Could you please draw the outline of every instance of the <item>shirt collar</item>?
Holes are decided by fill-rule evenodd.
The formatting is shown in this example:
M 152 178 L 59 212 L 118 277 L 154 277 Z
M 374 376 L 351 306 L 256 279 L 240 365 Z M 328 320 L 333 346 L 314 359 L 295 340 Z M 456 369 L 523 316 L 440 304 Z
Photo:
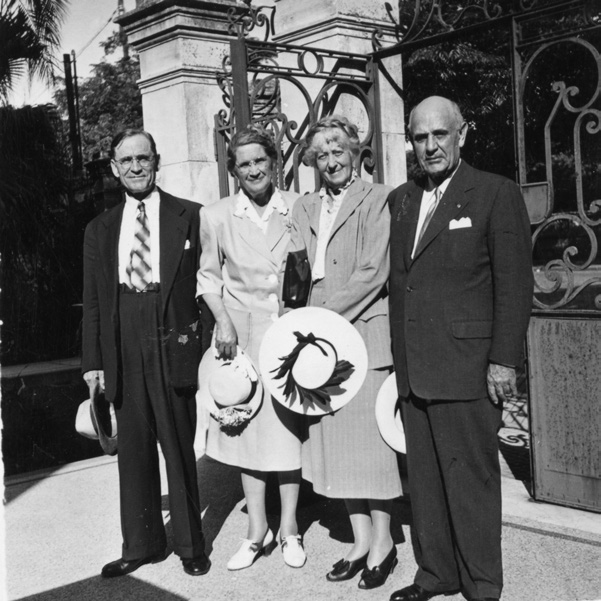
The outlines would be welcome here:
M 265 214 L 270 215 L 275 209 L 283 216 L 287 216 L 289 209 L 283 198 L 279 189 L 275 187 L 273 193 L 267 204 Z M 254 209 L 251 201 L 242 188 L 240 188 L 237 197 L 236 207 L 234 213 L 237 216 L 241 216 L 252 207 Z
M 348 189 L 355 181 L 358 177 L 357 169 L 353 169 L 352 175 L 350 180 L 344 186 L 340 188 L 336 191 L 332 191 L 331 189 L 324 185 L 320 189 L 319 194 L 322 201 L 327 195 L 334 201 L 341 199 L 345 196 Z
M 456 173 L 461 163 L 461 158 L 451 175 L 446 178 L 439 186 L 435 186 L 432 181 L 428 177 L 428 192 L 433 194 L 435 189 L 438 188 L 440 191 L 440 195 L 442 196 L 446 190 L 452 179 Z
M 155 187 L 149 195 L 142 200 L 146 207 L 152 207 L 158 204 L 158 202 L 160 199 L 159 193 L 157 188 Z M 133 205 L 137 208 L 140 201 L 132 196 L 126 192 L 125 195 L 126 203 Z

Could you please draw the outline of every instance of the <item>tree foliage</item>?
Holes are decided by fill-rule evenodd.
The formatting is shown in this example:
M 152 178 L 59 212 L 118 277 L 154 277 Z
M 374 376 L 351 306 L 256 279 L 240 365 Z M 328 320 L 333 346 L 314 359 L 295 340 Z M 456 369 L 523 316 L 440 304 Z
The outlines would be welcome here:
M 472 36 L 469 41 L 447 42 L 414 51 L 406 60 L 404 68 L 404 98 L 407 106 L 412 107 L 428 96 L 437 95 L 448 97 L 456 101 L 469 125 L 468 138 L 462 153 L 468 161 L 479 168 L 499 173 L 515 179 L 515 160 L 513 136 L 513 116 L 511 70 L 507 44 L 495 43 L 497 36 L 488 32 L 479 39 Z M 418 167 L 413 163 L 411 170 L 415 174 Z
M 139 62 L 136 55 L 126 58 L 122 58 L 114 62 L 106 60 L 94 65 L 92 76 L 83 80 L 78 86 L 81 135 L 83 148 L 84 162 L 107 154 L 110 147 L 110 141 L 116 132 L 127 127 L 143 127 L 141 94 L 136 83 L 140 76 Z M 121 43 L 118 32 L 102 43 L 107 59 Z M 55 94 L 55 100 L 65 116 L 67 112 L 66 94 L 63 89 Z
M 8 94 L 13 88 L 16 82 L 28 72 L 31 76 L 38 75 L 49 81 L 53 80 L 54 54 L 60 45 L 60 28 L 64 19 L 69 0 L 0 0 L 0 100 L 6 102 Z
M 81 251 L 83 224 L 89 216 L 82 215 L 71 203 L 69 166 L 58 132 L 58 118 L 54 106 L 14 107 L 0 107 L 0 163 L 2 167 L 0 181 L 0 244 L 2 285 L 1 310 L 3 324 L 1 362 L 7 364 L 44 360 L 75 354 L 74 328 L 70 321 L 75 318 L 76 310 L 72 307 L 81 299 Z

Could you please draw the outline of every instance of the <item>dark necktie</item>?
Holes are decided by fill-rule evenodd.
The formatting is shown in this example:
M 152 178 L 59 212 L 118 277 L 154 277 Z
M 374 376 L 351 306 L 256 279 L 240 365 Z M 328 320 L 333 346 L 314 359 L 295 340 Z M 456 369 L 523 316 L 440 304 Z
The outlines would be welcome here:
M 139 291 L 143 291 L 152 280 L 151 256 L 150 247 L 150 232 L 144 202 L 140 201 L 138 205 L 138 210 L 133 248 L 130 255 L 130 262 L 127 268 L 127 272 L 130 278 L 131 286 Z

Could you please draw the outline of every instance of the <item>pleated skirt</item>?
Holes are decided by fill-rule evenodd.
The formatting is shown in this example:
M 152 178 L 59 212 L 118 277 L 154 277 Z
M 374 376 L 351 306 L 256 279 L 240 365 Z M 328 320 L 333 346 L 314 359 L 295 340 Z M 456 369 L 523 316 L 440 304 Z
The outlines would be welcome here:
M 387 369 L 369 369 L 363 386 L 354 398 L 337 412 L 317 418 L 308 418 L 308 437 L 302 444 L 302 476 L 313 484 L 314 491 L 329 498 L 366 499 L 391 499 L 402 495 L 401 483 L 396 453 L 381 439 L 375 416 L 375 400 L 380 387 L 391 371 Z
M 216 420 L 209 416 L 206 455 L 223 463 L 247 469 L 267 472 L 295 470 L 301 468 L 301 452 L 300 431 L 302 416 L 291 411 L 279 403 L 264 389 L 263 401 L 259 410 L 240 432 L 232 435 L 223 431 Z M 238 337 L 238 344 L 251 358 L 257 371 L 260 369 L 258 359 L 260 344 L 265 333 L 272 323 L 271 314 L 252 313 L 239 311 L 228 308 L 228 312 L 234 324 Z

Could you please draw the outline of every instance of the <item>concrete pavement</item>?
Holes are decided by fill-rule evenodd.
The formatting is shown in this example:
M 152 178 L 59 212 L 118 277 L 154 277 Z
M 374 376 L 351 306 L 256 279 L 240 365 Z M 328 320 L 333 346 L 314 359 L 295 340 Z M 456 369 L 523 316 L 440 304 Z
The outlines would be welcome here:
M 399 565 L 387 583 L 379 589 L 364 592 L 357 588 L 358 579 L 333 585 L 323 577 L 333 563 L 343 557 L 352 537 L 343 503 L 316 497 L 299 509 L 299 521 L 309 559 L 305 567 L 297 570 L 285 566 L 279 548 L 269 558 L 261 558 L 249 569 L 229 573 L 225 566 L 247 528 L 244 501 L 237 471 L 203 456 L 198 463 L 204 526 L 213 567 L 205 577 L 190 577 L 183 572 L 179 558 L 171 553 L 161 564 L 147 565 L 127 577 L 106 581 L 98 575 L 103 564 L 119 557 L 121 540 L 119 525 L 117 466 L 115 458 L 104 457 L 75 463 L 57 469 L 11 478 L 6 482 L 5 497 L 7 575 L 6 598 L 12 600 L 43 601 L 163 600 L 260 601 L 298 600 L 327 601 L 354 599 L 361 601 L 387 601 L 393 591 L 411 582 L 416 568 L 411 541 L 410 507 L 404 498 L 395 503 L 393 532 L 399 555 Z M 504 469 L 504 523 L 503 540 L 505 571 L 504 601 L 589 601 L 601 599 L 601 515 L 532 501 L 523 484 Z M 277 531 L 277 511 L 270 518 L 271 527 Z M 461 595 L 439 597 L 448 601 L 460 601 Z M 168 509 L 165 496 L 164 518 L 169 523 Z

